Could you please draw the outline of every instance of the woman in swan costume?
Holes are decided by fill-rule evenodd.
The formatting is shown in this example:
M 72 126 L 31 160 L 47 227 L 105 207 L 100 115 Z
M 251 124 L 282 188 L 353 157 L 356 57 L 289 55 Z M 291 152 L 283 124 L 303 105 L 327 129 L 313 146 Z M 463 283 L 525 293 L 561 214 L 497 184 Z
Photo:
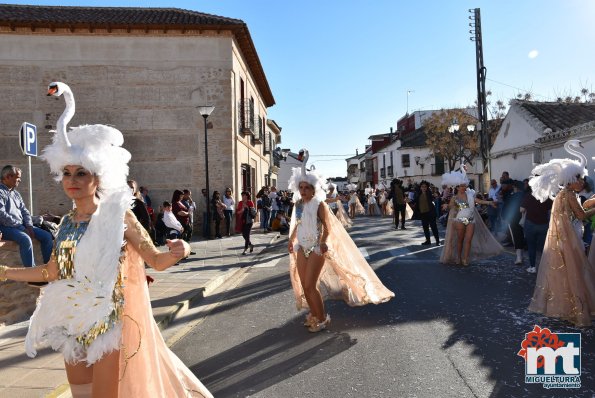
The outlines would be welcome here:
M 359 306 L 371 303 L 378 304 L 389 300 L 395 295 L 383 285 L 338 220 L 334 217 L 325 201 L 325 194 L 322 184 L 322 178 L 313 172 L 306 172 L 306 165 L 308 154 L 307 150 L 301 150 L 298 159 L 305 157 L 301 168 L 294 168 L 289 183 L 289 189 L 300 196 L 295 205 L 291 221 L 288 249 L 290 254 L 290 276 L 298 310 L 304 308 L 309 308 L 311 312 L 306 318 L 305 326 L 312 332 L 317 332 L 327 327 L 331 319 L 324 309 L 324 298 L 344 299 L 348 305 Z
M 67 84 L 58 82 L 49 84 L 48 95 L 64 96 L 66 108 L 58 121 L 52 144 L 45 148 L 43 156 L 57 180 L 61 181 L 66 194 L 74 201 L 76 208 L 63 217 L 50 261 L 43 266 L 21 269 L 0 267 L 0 278 L 28 281 L 48 281 L 49 285 L 43 288 L 30 324 L 25 343 L 27 354 L 34 358 L 38 344 L 48 344 L 63 353 L 68 378 L 73 397 L 213 397 L 206 388 L 167 347 L 153 318 L 146 280 L 144 261 L 157 270 L 165 270 L 190 252 L 189 245 L 181 240 L 168 241 L 169 252 L 160 253 L 153 245 L 150 237 L 129 209 L 133 199 L 127 183 L 129 152 L 122 147 L 123 137 L 120 131 L 106 125 L 85 125 L 67 130 L 67 125 L 76 110 L 73 95 Z
M 566 151 L 578 157 L 580 161 L 568 159 L 552 159 L 548 163 L 537 166 L 532 170 L 532 176 L 529 182 L 534 197 L 543 202 L 548 198 L 553 198 L 550 221 L 542 256 L 539 265 L 534 292 L 528 309 L 534 312 L 568 321 L 577 326 L 591 326 L 595 313 L 595 269 L 588 261 L 584 253 L 582 238 L 582 220 L 590 217 L 595 214 L 595 209 L 583 210 L 577 195 L 584 187 L 584 177 L 587 173 L 586 167 L 586 157 L 581 153 L 570 148 L 570 146 L 580 146 L 579 140 L 570 140 L 565 145 Z M 584 207 L 594 207 L 595 199 L 590 199 L 584 202 Z
M 476 203 L 490 205 L 491 202 L 477 199 L 474 190 L 468 187 L 469 181 L 467 177 L 465 167 L 460 171 L 453 171 L 442 175 L 442 185 L 457 187 L 457 194 L 453 196 L 449 204 L 443 206 L 450 208 L 444 246 L 440 258 L 440 263 L 453 263 L 466 266 L 472 261 L 497 255 L 504 249 L 488 230 L 476 208 Z
M 341 198 L 338 194 L 336 188 L 337 188 L 336 184 L 330 182 L 327 187 L 326 202 L 334 215 L 335 215 L 344 228 L 348 228 L 352 226 L 352 222 L 348 215 L 343 207 L 343 204 Z

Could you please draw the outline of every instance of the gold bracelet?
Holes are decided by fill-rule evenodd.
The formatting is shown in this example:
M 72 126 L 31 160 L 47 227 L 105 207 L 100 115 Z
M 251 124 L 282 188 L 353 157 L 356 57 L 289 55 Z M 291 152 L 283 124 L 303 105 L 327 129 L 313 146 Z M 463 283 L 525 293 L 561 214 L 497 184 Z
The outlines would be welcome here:
M 7 270 L 9 267 L 3 265 L 1 266 L 0 267 L 0 282 L 3 282 L 7 280 L 6 274 Z
M 44 280 L 47 281 L 49 280 L 49 274 L 46 268 L 44 267 L 42 267 L 41 270 L 41 274 Z

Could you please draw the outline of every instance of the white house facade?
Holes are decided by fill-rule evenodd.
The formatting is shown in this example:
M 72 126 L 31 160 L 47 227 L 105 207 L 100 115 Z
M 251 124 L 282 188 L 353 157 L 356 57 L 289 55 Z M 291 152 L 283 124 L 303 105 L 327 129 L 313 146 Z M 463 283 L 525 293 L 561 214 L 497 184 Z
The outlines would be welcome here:
M 554 158 L 574 158 L 562 148 L 568 139 L 580 139 L 584 148 L 580 150 L 586 155 L 588 161 L 587 168 L 592 175 L 595 163 L 591 158 L 595 153 L 595 104 L 589 103 L 578 103 L 538 102 L 514 100 L 511 105 L 491 149 L 490 164 L 491 178 L 498 179 L 503 171 L 508 171 L 512 178 L 521 180 L 530 176 L 530 172 L 536 164 L 545 163 Z

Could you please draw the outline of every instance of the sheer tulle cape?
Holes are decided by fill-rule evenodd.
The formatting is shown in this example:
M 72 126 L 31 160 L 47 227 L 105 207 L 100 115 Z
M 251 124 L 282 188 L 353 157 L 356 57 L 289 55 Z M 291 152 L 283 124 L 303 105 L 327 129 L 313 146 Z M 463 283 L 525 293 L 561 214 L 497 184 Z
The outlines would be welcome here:
M 328 206 L 324 204 L 330 226 L 328 241 L 329 250 L 325 255 L 325 263 L 320 278 L 320 290 L 324 299 L 341 299 L 351 306 L 360 306 L 372 303 L 377 304 L 385 302 L 394 297 L 394 293 L 385 287 L 365 259 L 347 232 L 329 210 Z M 298 309 L 308 308 L 303 291 L 296 264 L 297 258 L 297 253 L 290 253 L 290 277 Z M 290 237 L 296 225 L 295 212 L 292 214 Z
M 473 261 L 498 255 L 504 250 L 501 244 L 493 236 L 485 224 L 476 208 L 475 207 L 474 212 L 475 227 L 469 256 L 469 261 Z M 457 250 L 457 232 L 454 226 L 456 221 L 457 208 L 452 208 L 449 212 L 444 246 L 440 258 L 440 263 L 455 263 L 459 260 Z
M 345 210 L 341 201 L 337 199 L 337 210 L 336 217 L 337 219 L 341 224 L 344 228 L 348 228 L 352 226 L 352 221 L 349 217 Z
M 348 203 L 349 206 L 355 206 L 355 213 L 358 214 L 365 214 L 365 209 L 363 205 L 361 203 L 358 196 L 356 195 L 353 202 L 350 200 Z
M 586 259 L 582 242 L 576 234 L 570 220 L 572 213 L 569 203 L 570 200 L 577 200 L 574 194 L 563 189 L 556 197 L 552 206 L 550 223 L 543 252 L 539 266 L 534 293 L 529 307 L 530 311 L 557 318 L 566 320 L 578 326 L 590 326 L 595 313 L 595 266 Z
M 126 258 L 124 262 L 125 284 L 124 292 L 125 300 L 120 357 L 120 372 L 119 397 L 213 397 L 204 386 L 167 346 L 153 317 L 147 284 L 144 263 L 137 252 L 128 245 L 126 251 Z

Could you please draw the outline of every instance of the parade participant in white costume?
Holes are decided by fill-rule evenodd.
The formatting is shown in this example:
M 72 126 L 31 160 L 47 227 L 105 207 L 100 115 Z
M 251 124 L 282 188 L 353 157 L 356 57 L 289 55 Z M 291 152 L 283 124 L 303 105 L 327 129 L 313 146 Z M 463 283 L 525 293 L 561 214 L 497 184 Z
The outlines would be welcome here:
M 306 172 L 305 159 L 301 168 L 294 168 L 289 183 L 289 189 L 300 196 L 295 205 L 292 215 L 288 248 L 290 255 L 290 276 L 298 308 L 310 308 L 311 313 L 307 316 L 305 324 L 311 332 L 317 332 L 328 327 L 331 317 L 325 312 L 323 298 L 336 298 L 345 300 L 349 305 L 364 305 L 370 303 L 378 304 L 389 300 L 395 295 L 382 284 L 346 231 L 333 216 L 325 201 L 325 193 L 322 186 L 322 178 L 313 172 Z M 307 150 L 301 150 L 299 157 L 300 161 L 304 155 L 306 160 L 308 155 Z
M 341 198 L 338 194 L 336 190 L 336 184 L 329 183 L 327 187 L 326 202 L 333 213 L 337 218 L 344 228 L 348 228 L 352 226 L 352 222 L 348 216 L 343 206 Z
M 440 263 L 451 263 L 467 265 L 474 260 L 493 256 L 502 252 L 503 248 L 488 230 L 474 204 L 482 204 L 491 205 L 493 202 L 476 199 L 475 191 L 468 187 L 469 182 L 464 166 L 461 172 L 453 171 L 442 175 L 442 185 L 457 187 L 457 194 L 452 197 L 449 205 L 444 204 L 444 208 L 450 208 L 444 247 L 440 259 Z
M 160 252 L 155 248 L 149 235 L 129 209 L 133 199 L 127 183 L 129 152 L 122 147 L 123 137 L 120 131 L 106 125 L 85 125 L 67 130 L 67 125 L 75 111 L 74 96 L 66 83 L 50 83 L 47 95 L 64 96 L 67 108 L 60 117 L 52 144 L 45 148 L 43 155 L 56 179 L 61 182 L 65 192 L 74 202 L 76 208 L 63 217 L 50 261 L 45 265 L 33 268 L 16 268 L 0 267 L 0 278 L 24 281 L 48 281 L 42 292 L 31 320 L 25 343 L 26 353 L 34 358 L 38 344 L 48 344 L 63 353 L 68 380 L 74 397 L 213 397 L 206 388 L 167 347 L 153 318 L 147 285 L 144 261 L 157 270 L 165 270 L 190 253 L 189 245 L 181 240 L 168 241 L 169 252 Z
M 353 184 L 347 184 L 347 188 L 349 191 L 349 198 L 348 203 L 349 213 L 349 217 L 353 219 L 356 214 L 365 214 L 365 209 L 361 203 L 357 191 L 357 185 Z
M 534 292 L 528 309 L 534 312 L 568 321 L 577 326 L 591 326 L 595 313 L 595 267 L 586 259 L 582 238 L 582 221 L 594 215 L 595 209 L 583 210 L 577 195 L 584 187 L 584 178 L 587 174 L 585 156 L 579 153 L 580 162 L 569 159 L 552 159 L 548 163 L 537 166 L 532 170 L 532 176 L 529 182 L 534 197 L 542 202 L 549 198 L 553 199 L 550 222 L 542 255 L 539 265 Z M 592 199 L 585 201 L 585 207 L 592 207 L 595 203 Z

